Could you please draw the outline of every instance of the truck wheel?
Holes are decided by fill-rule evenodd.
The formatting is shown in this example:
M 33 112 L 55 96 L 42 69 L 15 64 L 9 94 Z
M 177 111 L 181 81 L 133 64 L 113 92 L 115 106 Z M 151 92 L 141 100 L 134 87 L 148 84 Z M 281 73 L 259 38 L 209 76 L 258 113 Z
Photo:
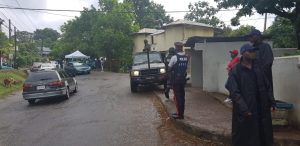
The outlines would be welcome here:
M 137 92 L 137 84 L 131 82 L 131 92 L 133 93 Z

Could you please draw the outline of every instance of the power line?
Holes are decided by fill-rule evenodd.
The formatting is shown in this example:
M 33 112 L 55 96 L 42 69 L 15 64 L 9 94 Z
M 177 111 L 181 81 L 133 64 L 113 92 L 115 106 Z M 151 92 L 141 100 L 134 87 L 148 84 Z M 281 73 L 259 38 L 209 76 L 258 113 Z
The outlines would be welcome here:
M 60 9 L 51 9 L 35 8 L 30 8 L 20 7 L 16 7 L 5 5 L 1 7 L 0 8 L 9 9 L 27 10 L 30 11 L 51 11 L 68 12 L 83 12 L 83 10 L 76 10 Z M 186 11 L 165 11 L 165 13 L 184 13 L 182 12 L 187 13 L 192 11 L 188 11 L 184 10 Z M 235 11 L 240 9 L 221 9 L 223 10 L 218 10 L 221 11 Z M 132 11 L 121 11 L 119 12 L 115 12 L 118 13 L 135 13 Z M 144 12 L 147 13 L 162 13 L 160 12 Z M 107 12 L 105 11 L 97 11 L 100 12 Z M 0 5 L 2 5 L 1 3 Z
M 19 22 L 20 21 L 16 21 L 16 23 L 19 23 L 17 24 L 21 27 L 17 27 L 17 28 L 21 28 L 22 27 L 23 30 L 30 30 L 33 28 L 27 26 L 30 26 L 26 24 L 28 23 L 24 23 L 20 25 Z M 15 17 L 16 18 L 18 18 L 16 19 L 22 21 L 22 19 L 21 19 L 16 15 L 15 14 L 16 13 L 11 13 L 14 15 L 10 15 Z M 9 7 L 12 7 L 10 5 L 0 4 L 1 5 Z M 6 9 L 2 9 L 8 14 L 10 14 Z M 22 26 L 26 26 L 27 28 L 28 29 L 24 29 L 26 28 Z M 16 26 L 12 24 L 15 28 Z
M 75 17 L 75 14 L 74 16 L 68 15 L 59 14 L 53 13 L 42 11 L 34 11 L 32 12 L 37 12 L 42 13 L 54 15 L 68 17 Z
M 264 17 L 263 18 L 259 18 L 249 19 L 245 19 L 239 21 L 244 21 L 255 20 L 266 19 Z M 272 19 L 277 17 L 268 17 L 268 19 Z M 222 21 L 225 22 L 232 22 L 230 21 Z
M 25 12 L 26 11 L 22 10 L 23 14 L 26 16 L 29 21 L 35 28 L 36 30 L 37 28 L 37 27 L 32 21 L 29 17 Z M 20 8 L 21 6 L 18 0 L 15 0 L 17 3 Z
M 16 24 L 14 24 L 16 25 L 12 24 L 14 27 L 20 28 L 18 29 L 22 28 L 24 30 L 29 30 L 33 29 L 26 24 L 28 23 L 23 23 L 21 24 L 18 22 L 23 20 L 19 18 L 17 14 L 16 16 L 15 13 L 11 13 L 13 14 L 10 16 L 14 16 L 14 20 L 18 20 L 20 21 L 15 21 Z M 10 14 L 6 9 L 2 9 L 8 14 Z M 19 27 L 16 26 L 17 23 L 19 26 Z M 26 27 L 28 29 L 25 29 L 25 25 Z

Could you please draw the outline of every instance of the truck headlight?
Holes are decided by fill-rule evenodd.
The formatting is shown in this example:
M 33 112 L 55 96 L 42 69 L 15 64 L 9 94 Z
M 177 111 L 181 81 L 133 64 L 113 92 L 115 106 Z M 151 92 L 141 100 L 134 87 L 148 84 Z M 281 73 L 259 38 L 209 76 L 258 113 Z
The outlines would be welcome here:
M 135 76 L 139 76 L 140 72 L 138 71 L 132 71 L 132 75 Z
M 166 70 L 163 68 L 161 68 L 160 71 L 160 73 L 166 73 Z

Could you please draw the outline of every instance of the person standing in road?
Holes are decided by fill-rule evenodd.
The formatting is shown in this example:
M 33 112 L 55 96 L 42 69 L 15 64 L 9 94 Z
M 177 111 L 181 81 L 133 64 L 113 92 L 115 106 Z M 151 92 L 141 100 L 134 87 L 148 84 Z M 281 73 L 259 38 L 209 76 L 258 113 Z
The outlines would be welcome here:
M 183 43 L 179 42 L 176 42 L 175 45 L 177 54 L 172 57 L 169 63 L 168 67 L 174 71 L 174 75 L 173 88 L 175 98 L 174 98 L 177 110 L 177 113 L 176 113 L 172 115 L 174 119 L 184 119 L 185 99 L 185 88 L 187 72 L 188 62 L 188 56 L 185 55 L 183 51 Z
M 234 49 L 234 50 L 229 51 L 230 53 L 231 59 L 232 60 L 228 62 L 227 67 L 228 75 L 229 73 L 232 69 L 234 66 L 235 65 L 238 63 L 239 59 L 238 54 L 238 50 Z M 224 101 L 224 102 L 228 103 L 232 102 L 231 101 L 230 97 L 227 97 Z
M 230 93 L 232 100 L 233 105 L 232 120 L 232 142 L 233 146 L 273 146 L 273 132 L 271 114 L 271 110 L 275 110 L 275 100 L 273 96 L 271 87 L 269 81 L 265 75 L 259 62 L 255 60 L 256 54 L 256 48 L 250 44 L 246 44 L 241 47 L 240 54 L 241 52 L 242 56 L 239 62 L 234 67 L 230 73 L 226 84 L 226 88 Z
M 165 65 L 167 73 L 167 77 L 164 87 L 165 96 L 168 100 L 169 98 L 169 92 L 172 87 L 173 83 L 173 74 L 174 74 L 173 70 L 169 69 L 168 65 L 171 59 L 174 55 L 176 55 L 175 49 L 174 47 L 170 47 L 168 51 L 168 53 L 167 58 L 166 56 L 164 63 L 165 61 Z
M 267 77 L 270 82 L 272 89 L 273 92 L 273 84 L 272 71 L 272 67 L 274 58 L 273 53 L 271 47 L 268 43 L 263 42 L 262 35 L 260 31 L 256 29 L 252 29 L 248 35 L 246 35 L 246 36 L 253 45 L 254 47 L 258 48 L 256 52 L 256 58 L 260 63 L 260 64 L 262 67 L 263 71 Z

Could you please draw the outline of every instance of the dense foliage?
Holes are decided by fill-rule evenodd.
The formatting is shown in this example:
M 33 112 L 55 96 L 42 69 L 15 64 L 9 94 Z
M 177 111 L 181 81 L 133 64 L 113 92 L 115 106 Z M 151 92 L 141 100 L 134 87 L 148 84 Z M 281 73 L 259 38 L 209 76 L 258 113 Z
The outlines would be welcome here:
M 224 8 L 226 9 L 231 7 L 240 8 L 236 15 L 231 21 L 232 21 L 232 25 L 239 25 L 239 18 L 243 16 L 249 15 L 249 16 L 254 14 L 254 9 L 258 14 L 270 13 L 290 20 L 295 30 L 295 37 L 297 37 L 297 41 L 298 49 L 300 49 L 300 1 L 298 0 L 241 0 L 243 1 L 235 0 L 215 0 L 218 4 L 219 9 L 220 8 Z
M 211 25 L 215 27 L 219 27 L 221 28 L 225 27 L 225 26 L 224 22 L 220 20 L 220 19 L 215 16 L 219 11 L 219 9 L 217 8 L 215 8 L 209 5 L 209 3 L 204 1 L 200 1 L 193 4 L 191 2 L 188 7 L 190 12 L 186 14 L 184 18 L 188 20 L 195 21 L 197 22 Z

